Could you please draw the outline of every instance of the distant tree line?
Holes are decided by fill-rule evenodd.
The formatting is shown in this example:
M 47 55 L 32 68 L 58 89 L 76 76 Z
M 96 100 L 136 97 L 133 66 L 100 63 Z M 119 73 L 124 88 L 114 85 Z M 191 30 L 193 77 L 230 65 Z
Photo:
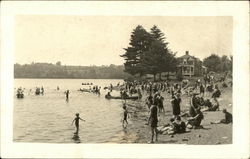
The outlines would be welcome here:
M 228 57 L 225 55 L 221 56 L 221 57 L 215 54 L 211 54 L 211 55 L 203 59 L 203 65 L 207 67 L 209 72 L 210 71 L 211 71 L 219 73 L 222 72 L 232 72 L 233 66 L 233 56 Z
M 59 60 L 56 64 L 46 63 L 34 63 L 21 65 L 19 64 L 15 64 L 14 67 L 14 78 L 70 78 L 91 79 L 125 79 L 130 77 L 130 75 L 129 75 L 122 70 L 124 70 L 124 66 L 120 65 L 114 65 L 112 64 L 108 66 L 71 66 L 61 65 L 60 61 Z

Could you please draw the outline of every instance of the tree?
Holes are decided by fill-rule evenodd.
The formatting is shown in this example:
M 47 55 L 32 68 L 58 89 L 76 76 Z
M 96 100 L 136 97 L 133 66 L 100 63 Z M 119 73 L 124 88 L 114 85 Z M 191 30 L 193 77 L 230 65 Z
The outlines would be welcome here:
M 158 73 L 161 81 L 161 73 L 164 72 L 168 72 L 172 71 L 176 69 L 177 61 L 175 57 L 175 54 L 167 47 L 168 43 L 166 42 L 165 41 L 165 36 L 157 26 L 153 26 L 150 33 L 152 40 L 151 44 L 149 48 L 149 52 L 148 50 L 145 55 L 146 56 L 145 60 L 147 65 L 147 69 L 149 70 L 149 73 L 154 75 L 154 80 L 156 80 L 155 76 Z
M 226 55 L 223 55 L 221 58 L 220 71 L 223 72 L 228 72 L 230 69 L 230 61 Z
M 143 64 L 144 54 L 147 50 L 148 51 L 151 41 L 151 39 L 150 35 L 142 26 L 138 25 L 133 31 L 131 36 L 129 46 L 126 48 L 123 49 L 126 51 L 125 54 L 121 55 L 125 60 L 126 61 L 124 64 L 125 68 L 125 72 L 127 72 L 133 75 L 138 74 L 139 72 L 140 76 L 144 74 L 145 74 L 146 70 L 144 63 Z
M 220 71 L 220 67 L 221 61 L 219 56 L 215 54 L 211 54 L 208 58 L 207 56 L 203 61 L 203 64 L 208 68 L 208 72 L 209 71 L 219 72 Z
M 61 66 L 61 61 L 57 61 L 56 64 L 57 66 Z

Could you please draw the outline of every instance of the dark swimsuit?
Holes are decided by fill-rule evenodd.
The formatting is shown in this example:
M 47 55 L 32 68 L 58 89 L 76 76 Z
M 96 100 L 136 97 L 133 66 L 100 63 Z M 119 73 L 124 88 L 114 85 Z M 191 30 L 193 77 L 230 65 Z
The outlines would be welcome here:
M 81 118 L 77 117 L 75 119 L 75 123 L 76 127 L 79 127 L 79 119 Z
M 124 111 L 124 119 L 122 119 L 126 121 L 127 119 L 127 111 Z
M 151 107 L 151 122 L 150 120 L 151 124 L 152 129 L 153 128 L 157 127 L 158 120 L 157 117 L 157 108 L 155 105 Z
M 180 115 L 180 105 L 181 99 L 179 98 L 180 99 L 174 98 L 174 100 L 172 102 L 173 115 Z

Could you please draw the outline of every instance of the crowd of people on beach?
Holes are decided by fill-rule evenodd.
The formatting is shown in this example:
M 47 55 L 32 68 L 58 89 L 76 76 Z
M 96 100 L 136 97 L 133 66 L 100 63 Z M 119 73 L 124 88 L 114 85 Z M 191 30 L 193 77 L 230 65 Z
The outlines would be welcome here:
M 198 79 L 195 81 L 189 81 L 187 78 L 179 82 L 167 80 L 158 82 L 145 81 L 141 81 L 125 82 L 122 84 L 118 83 L 118 84 L 114 86 L 111 84 L 103 88 L 105 90 L 109 90 L 105 97 L 112 97 L 111 92 L 115 90 L 116 91 L 120 92 L 120 97 L 116 99 L 124 99 L 123 107 L 123 111 L 122 124 L 123 128 L 127 128 L 128 124 L 127 120 L 130 113 L 127 109 L 127 104 L 126 100 L 136 95 L 136 99 L 141 102 L 145 102 L 146 108 L 148 109 L 149 113 L 146 125 L 150 125 L 151 131 L 151 139 L 149 142 L 151 143 L 158 140 L 158 134 L 165 134 L 172 135 L 178 133 L 182 133 L 187 131 L 187 129 L 192 129 L 203 128 L 201 123 L 204 118 L 203 111 L 216 111 L 220 110 L 220 104 L 218 99 L 222 93 L 218 85 L 220 81 L 222 87 L 228 87 L 229 84 L 232 88 L 232 82 L 225 83 L 225 78 L 221 78 L 217 80 L 211 75 L 205 75 L 203 79 Z M 171 106 L 172 110 L 172 116 L 169 123 L 165 123 L 161 126 L 158 125 L 158 118 L 160 114 L 165 115 L 164 102 L 167 98 L 171 98 L 169 102 Z M 227 123 L 232 123 L 232 114 L 225 109 L 221 110 L 225 115 L 224 119 L 217 121 L 210 121 L 211 124 Z M 100 96 L 101 92 L 101 87 L 97 85 L 89 86 L 89 89 L 80 89 L 80 91 L 85 92 L 87 90 Z M 181 111 L 181 103 L 184 96 L 190 99 L 189 110 L 186 112 Z M 79 130 L 79 120 L 84 120 L 79 117 L 79 113 L 76 113 L 76 118 L 72 121 L 75 122 L 76 130 L 75 134 L 78 134 Z M 35 87 L 35 95 L 44 94 L 44 88 Z M 67 102 L 69 101 L 69 97 L 70 91 L 66 89 L 65 93 Z M 17 88 L 17 94 L 23 94 L 23 88 Z M 185 117 L 186 121 L 183 121 L 183 117 Z M 60 89 L 58 85 L 56 90 Z M 143 98 L 146 101 L 142 101 Z
M 197 79 L 193 84 L 188 80 L 183 80 L 179 83 L 170 83 L 169 81 L 159 82 L 140 82 L 136 81 L 132 82 L 126 82 L 123 86 L 121 90 L 121 95 L 129 93 L 129 95 L 140 92 L 141 97 L 142 96 L 142 92 L 146 92 L 147 96 L 145 102 L 149 111 L 149 115 L 147 125 L 150 125 L 151 129 L 151 138 L 150 143 L 154 143 L 154 136 L 157 142 L 157 137 L 159 133 L 163 133 L 167 134 L 172 135 L 176 133 L 181 133 L 186 132 L 186 128 L 191 129 L 204 128 L 201 124 L 204 117 L 203 111 L 220 111 L 220 104 L 218 99 L 221 95 L 221 91 L 217 83 L 222 82 L 222 87 L 228 87 L 225 81 L 225 77 L 218 80 L 216 80 L 213 76 L 205 75 L 202 83 L 201 79 Z M 158 119 L 159 113 L 165 114 L 165 112 L 163 104 L 164 98 L 161 94 L 161 92 L 167 92 L 171 98 L 170 102 L 172 107 L 172 113 L 173 115 L 170 119 L 170 123 L 168 123 L 163 126 L 158 126 Z M 180 106 L 182 99 L 180 98 L 184 95 L 190 96 L 190 106 L 188 111 L 184 113 L 181 113 L 181 106 Z M 211 121 L 210 124 L 227 123 L 225 124 L 232 123 L 232 114 L 225 109 L 221 110 L 225 115 L 224 119 L 217 121 Z M 124 120 L 127 124 L 127 112 L 125 104 L 123 107 L 124 111 Z M 181 117 L 187 117 L 187 122 L 182 121 Z M 232 82 L 230 81 L 229 83 L 232 88 Z M 205 100 L 205 93 L 207 98 Z

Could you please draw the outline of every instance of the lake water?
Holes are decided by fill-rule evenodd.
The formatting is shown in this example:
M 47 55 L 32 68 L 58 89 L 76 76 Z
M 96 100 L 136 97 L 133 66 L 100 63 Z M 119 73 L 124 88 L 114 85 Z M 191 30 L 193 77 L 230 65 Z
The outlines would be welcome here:
M 72 143 L 76 142 L 87 143 L 102 143 L 107 142 L 118 132 L 122 130 L 121 120 L 122 116 L 122 100 L 108 100 L 104 98 L 107 91 L 103 89 L 105 86 L 109 86 L 111 82 L 115 86 L 118 82 L 122 83 L 124 80 L 88 79 L 15 79 L 14 88 L 16 93 L 16 88 L 21 87 L 25 88 L 23 99 L 18 99 L 14 95 L 14 142 L 29 142 L 52 143 Z M 82 86 L 81 83 L 90 83 L 91 82 L 95 85 L 102 86 L 100 97 L 92 93 L 85 93 L 77 91 L 80 88 L 87 88 L 90 86 Z M 71 124 L 76 112 L 80 113 L 80 117 L 87 121 L 86 122 L 80 121 L 79 137 L 74 136 L 75 126 Z M 42 87 L 43 86 L 45 91 L 44 95 L 34 95 L 35 87 Z M 70 90 L 69 101 L 66 101 L 65 92 L 68 88 Z M 112 91 L 112 95 L 119 95 L 119 92 Z M 60 90 L 56 90 L 57 86 L 59 86 Z

